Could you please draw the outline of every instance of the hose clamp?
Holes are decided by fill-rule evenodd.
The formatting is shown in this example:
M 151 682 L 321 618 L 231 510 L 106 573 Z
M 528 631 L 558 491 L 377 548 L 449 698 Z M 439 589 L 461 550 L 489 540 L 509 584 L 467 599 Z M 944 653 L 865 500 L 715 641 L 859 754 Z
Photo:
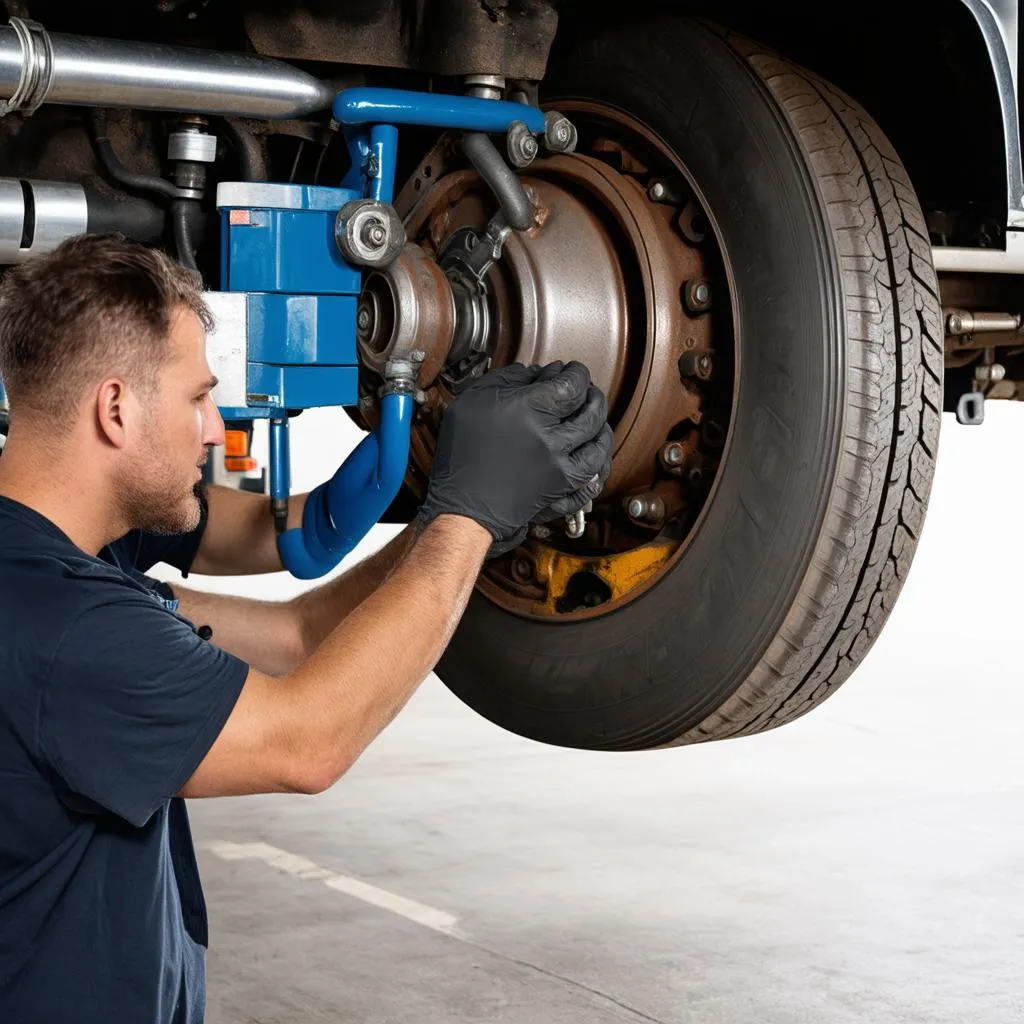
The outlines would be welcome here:
M 22 59 L 18 84 L 10 98 L 0 102 L 0 117 L 9 113 L 21 111 L 25 117 L 32 115 L 46 99 L 53 83 L 54 57 L 51 37 L 42 25 L 34 21 L 12 17 L 8 20 L 19 41 Z

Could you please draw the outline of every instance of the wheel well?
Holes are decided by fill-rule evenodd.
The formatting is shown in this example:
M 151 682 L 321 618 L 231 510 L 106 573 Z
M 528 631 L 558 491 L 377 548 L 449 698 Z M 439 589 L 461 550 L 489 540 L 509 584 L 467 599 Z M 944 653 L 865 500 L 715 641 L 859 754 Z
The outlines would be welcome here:
M 1005 151 L 997 88 L 982 33 L 962 0 L 933 0 L 926 19 L 917 4 L 886 0 L 865 0 L 843 7 L 805 0 L 777 0 L 770 5 L 757 0 L 696 0 L 692 3 L 650 0 L 642 5 L 645 15 L 691 15 L 705 18 L 768 45 L 848 92 L 879 122 L 905 164 L 925 210 L 971 210 L 973 220 L 992 220 L 1001 228 L 1006 222 Z M 637 22 L 637 4 L 602 5 L 603 17 L 596 20 L 591 2 L 564 4 L 551 60 L 578 34 L 587 34 L 611 20 Z

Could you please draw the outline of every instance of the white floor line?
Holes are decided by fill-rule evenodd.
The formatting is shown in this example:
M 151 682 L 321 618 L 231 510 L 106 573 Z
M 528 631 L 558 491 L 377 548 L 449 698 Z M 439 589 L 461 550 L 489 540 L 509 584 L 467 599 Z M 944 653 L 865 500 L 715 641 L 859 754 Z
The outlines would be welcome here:
M 445 912 L 392 893 L 355 878 L 328 870 L 306 858 L 261 842 L 237 843 L 221 840 L 212 840 L 201 845 L 224 861 L 251 860 L 261 861 L 281 872 L 300 879 L 320 881 L 327 887 L 398 915 L 445 935 L 455 935 L 458 918 Z

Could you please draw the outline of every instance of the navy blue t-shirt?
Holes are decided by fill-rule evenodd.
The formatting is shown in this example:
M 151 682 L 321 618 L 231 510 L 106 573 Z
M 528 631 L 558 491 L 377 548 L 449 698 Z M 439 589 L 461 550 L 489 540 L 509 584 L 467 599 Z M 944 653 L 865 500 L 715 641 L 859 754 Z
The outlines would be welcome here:
M 206 914 L 184 802 L 175 797 L 212 746 L 234 706 L 248 671 L 245 663 L 198 636 L 194 626 L 176 613 L 145 570 L 160 560 L 188 572 L 203 529 L 176 538 L 131 533 L 93 558 L 79 549 L 49 520 L 17 502 L 0 496 L 0 1021 L 4 1024 L 151 1024 L 198 1024 L 205 1004 Z

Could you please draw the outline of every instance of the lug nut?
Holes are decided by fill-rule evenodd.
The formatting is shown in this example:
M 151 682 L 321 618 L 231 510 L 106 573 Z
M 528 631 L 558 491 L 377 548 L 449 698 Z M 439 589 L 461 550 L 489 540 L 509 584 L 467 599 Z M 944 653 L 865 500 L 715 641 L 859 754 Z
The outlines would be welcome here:
M 697 279 L 686 282 L 684 289 L 683 296 L 685 308 L 692 314 L 697 315 L 704 313 L 710 308 L 711 300 L 710 286 L 705 280 Z
M 637 495 L 626 499 L 625 505 L 628 516 L 635 521 L 650 524 L 658 524 L 664 520 L 665 514 L 665 505 L 661 497 L 656 494 Z
M 681 465 L 685 457 L 685 452 L 683 446 L 677 442 L 670 442 L 662 447 L 660 451 L 660 458 L 663 464 L 669 468 L 674 468 Z
M 514 559 L 512 563 L 511 570 L 513 577 L 520 582 L 525 582 L 532 579 L 534 575 L 533 563 L 528 557 L 520 556 Z
M 707 381 L 712 376 L 713 368 L 713 363 L 711 355 L 708 351 L 686 351 L 679 357 L 678 364 L 680 374 L 684 377 L 692 377 Z

